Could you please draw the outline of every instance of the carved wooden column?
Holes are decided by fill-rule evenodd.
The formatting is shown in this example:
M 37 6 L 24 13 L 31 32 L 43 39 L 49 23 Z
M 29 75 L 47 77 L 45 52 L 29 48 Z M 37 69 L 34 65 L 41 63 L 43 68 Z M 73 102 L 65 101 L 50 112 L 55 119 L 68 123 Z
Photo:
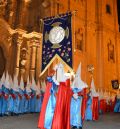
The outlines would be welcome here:
M 23 37 L 19 36 L 17 41 L 17 45 L 16 50 L 17 48 L 16 52 L 17 50 L 16 55 L 16 61 L 15 74 L 18 75 L 19 73 L 19 66 L 20 54 L 20 50 L 22 42 L 22 38 Z
M 37 52 L 36 59 L 36 71 L 35 69 L 36 73 L 36 80 L 40 79 L 39 78 L 39 77 L 41 70 L 41 59 L 42 55 L 41 57 L 42 45 L 42 34 L 40 34 L 40 36 L 37 41 L 36 43 L 37 47 L 36 54 Z
M 35 76 L 35 70 L 36 56 L 36 40 L 34 36 L 31 41 L 31 59 L 30 70 L 30 74 L 31 78 L 33 76 Z
M 38 63 L 39 61 L 38 57 L 39 58 L 40 58 L 40 54 L 38 55 L 39 52 L 38 51 L 40 50 L 39 46 L 40 48 L 39 44 L 40 46 L 40 38 L 41 36 L 39 35 L 42 35 L 36 32 L 31 32 L 33 33 L 26 34 L 25 38 L 26 36 L 28 40 L 29 38 L 30 52 L 30 62 L 29 73 L 30 77 L 34 76 L 36 79 L 36 71 L 39 70 L 40 70 L 40 65 L 39 68 L 37 64 L 39 64 L 41 63 Z
M 27 40 L 28 50 L 28 56 L 26 57 L 27 59 L 26 65 L 25 78 L 27 78 L 28 74 L 30 78 L 33 76 L 37 79 L 40 73 L 40 69 L 41 53 L 41 49 L 40 45 L 42 41 L 42 35 L 41 33 L 33 32 L 32 33 L 24 34 L 23 37 Z
M 16 51 L 16 56 L 15 69 L 15 74 L 18 75 L 19 74 L 19 70 L 20 58 L 20 53 L 21 45 L 23 41 L 23 35 L 24 33 L 25 35 L 26 31 L 19 29 L 16 30 L 17 34 L 16 32 L 17 38 Z

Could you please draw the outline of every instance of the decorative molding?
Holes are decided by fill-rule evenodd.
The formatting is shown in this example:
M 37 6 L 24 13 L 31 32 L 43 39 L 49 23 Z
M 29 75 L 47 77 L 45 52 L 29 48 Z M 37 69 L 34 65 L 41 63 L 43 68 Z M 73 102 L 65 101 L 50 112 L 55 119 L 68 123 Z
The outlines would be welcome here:
M 41 39 L 42 38 L 42 34 L 34 31 L 33 32 L 26 34 L 27 33 L 23 34 L 23 38 L 24 37 L 28 39 L 35 38 Z

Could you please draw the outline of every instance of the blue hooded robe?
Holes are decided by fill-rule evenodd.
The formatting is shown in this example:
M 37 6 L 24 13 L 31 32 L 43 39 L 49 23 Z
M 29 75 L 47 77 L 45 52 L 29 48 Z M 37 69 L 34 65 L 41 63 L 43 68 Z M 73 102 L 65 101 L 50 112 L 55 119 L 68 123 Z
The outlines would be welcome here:
M 8 104 L 9 98 L 8 100 L 9 96 L 9 89 L 7 88 L 3 85 L 2 86 L 2 91 L 3 95 L 2 99 L 3 97 L 2 101 L 2 105 L 3 103 L 2 108 L 2 113 L 0 114 L 4 115 L 8 115 L 9 114 L 8 109 Z
M 20 93 L 18 91 L 14 91 L 13 89 L 13 94 L 15 95 L 14 104 L 14 106 L 13 113 L 17 115 L 18 113 L 19 115 L 19 107 L 20 99 L 18 94 Z
M 28 92 L 25 88 L 25 96 L 27 95 L 29 98 L 27 98 L 25 97 L 25 113 L 29 113 L 30 111 L 30 101 L 31 97 L 30 99 L 31 93 L 31 91 Z
M 36 98 L 36 91 L 32 89 L 31 88 L 31 93 L 30 106 L 30 112 L 33 113 L 35 112 L 35 108 Z
M 21 89 L 19 89 L 19 97 L 20 95 L 19 99 L 20 97 L 19 108 L 19 113 L 21 114 L 25 113 L 25 96 L 24 95 L 25 91 Z
M 36 103 L 35 108 L 35 112 L 38 112 L 36 113 L 40 112 L 42 104 L 43 98 L 43 92 L 41 90 L 39 95 L 36 95 L 36 101 L 35 105 Z M 37 97 L 38 96 L 40 97 Z
M 78 96 L 78 97 L 76 100 L 73 96 L 71 100 L 70 111 L 70 122 L 71 126 L 76 126 L 77 128 L 82 127 L 82 117 L 81 112 L 80 108 L 81 110 L 82 100 L 82 96 Z M 77 93 L 81 91 L 81 89 L 75 88 L 72 89 L 74 93 Z
M 8 111 L 11 115 L 13 113 L 14 109 L 14 100 L 12 96 L 13 92 L 13 89 L 10 89 L 9 96 L 8 107 Z

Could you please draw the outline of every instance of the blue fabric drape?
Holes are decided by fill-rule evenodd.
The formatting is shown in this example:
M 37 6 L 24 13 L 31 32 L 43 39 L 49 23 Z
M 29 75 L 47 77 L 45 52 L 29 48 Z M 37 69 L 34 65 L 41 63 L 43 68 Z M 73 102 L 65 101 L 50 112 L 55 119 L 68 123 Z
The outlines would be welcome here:
M 52 78 L 48 77 L 47 80 L 50 82 L 52 82 L 52 86 L 50 90 L 50 95 L 46 109 L 45 118 L 45 123 L 44 124 L 46 129 L 51 129 L 52 121 L 54 113 L 56 102 L 55 94 L 57 91 L 57 85 L 53 82 Z

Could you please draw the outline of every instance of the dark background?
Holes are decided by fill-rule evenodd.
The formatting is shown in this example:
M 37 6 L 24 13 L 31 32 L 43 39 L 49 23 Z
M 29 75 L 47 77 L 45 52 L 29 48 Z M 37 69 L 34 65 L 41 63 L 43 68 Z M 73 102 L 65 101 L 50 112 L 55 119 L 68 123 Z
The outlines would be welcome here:
M 120 26 L 120 0 L 117 0 L 117 4 L 118 12 L 118 22 Z M 119 30 L 120 32 L 120 28 L 119 26 Z

